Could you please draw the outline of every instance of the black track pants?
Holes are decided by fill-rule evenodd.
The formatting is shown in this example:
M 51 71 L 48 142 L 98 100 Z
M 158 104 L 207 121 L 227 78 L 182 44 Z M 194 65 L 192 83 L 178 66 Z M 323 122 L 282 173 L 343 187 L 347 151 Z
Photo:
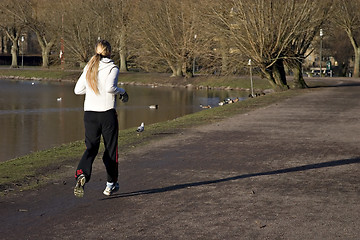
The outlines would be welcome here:
M 117 114 L 115 109 L 113 109 L 103 112 L 85 111 L 84 115 L 85 135 L 85 139 L 86 149 L 78 165 L 77 170 L 75 175 L 76 179 L 79 175 L 84 174 L 87 182 L 90 180 L 92 168 L 92 165 L 97 154 L 99 149 L 100 141 L 102 134 L 104 140 L 105 150 L 103 156 L 103 161 L 106 168 L 107 174 L 107 182 L 117 182 L 118 178 L 118 123 Z

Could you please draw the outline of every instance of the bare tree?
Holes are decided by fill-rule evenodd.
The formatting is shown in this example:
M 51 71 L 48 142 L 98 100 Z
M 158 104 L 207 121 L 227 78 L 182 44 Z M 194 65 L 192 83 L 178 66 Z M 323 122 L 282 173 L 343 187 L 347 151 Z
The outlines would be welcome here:
M 59 2 L 55 1 L 41 0 L 33 0 L 29 2 L 29 7 L 31 10 L 31 15 L 23 15 L 26 19 L 27 25 L 30 29 L 34 31 L 37 37 L 42 53 L 42 67 L 49 67 L 49 58 L 51 50 L 59 39 L 60 34 L 59 30 L 61 26 L 61 15 L 59 9 L 60 7 Z
M 228 26 L 221 21 L 212 13 L 215 11 L 221 15 L 228 15 L 230 7 L 229 1 L 208 1 L 204 0 L 199 2 L 196 13 L 199 19 L 200 24 L 197 31 L 199 32 L 197 39 L 195 48 L 198 61 L 201 66 L 201 72 L 206 73 L 212 73 L 224 75 L 227 74 L 231 74 L 235 72 L 239 69 L 238 61 L 234 62 L 233 63 L 232 58 L 241 59 L 242 55 L 238 50 L 233 48 L 228 38 L 224 33 Z
M 102 37 L 100 32 L 103 28 L 104 23 L 89 6 L 93 6 L 93 4 L 99 4 L 95 6 L 101 7 L 102 1 L 95 1 L 72 0 L 61 0 L 61 8 L 63 20 L 63 27 L 62 25 L 63 32 L 62 37 L 65 42 L 65 55 L 67 59 L 80 63 L 81 68 L 85 65 L 93 53 L 95 44 L 98 38 Z
M 64 21 L 64 37 L 68 53 L 67 54 L 67 58 L 73 59 L 79 62 L 83 66 L 93 54 L 93 49 L 95 44 L 98 39 L 105 39 L 112 43 L 113 49 L 113 53 L 117 51 L 120 59 L 120 71 L 127 71 L 127 53 L 129 18 L 133 1 L 127 0 L 106 0 L 102 1 L 92 0 L 62 0 Z
M 120 69 L 119 67 L 120 72 L 128 72 L 127 59 L 129 55 L 130 33 L 131 29 L 132 13 L 134 9 L 134 5 L 137 2 L 133 0 L 120 0 L 114 1 L 110 0 L 110 6 L 113 11 L 111 13 L 111 17 L 112 19 L 110 27 L 114 28 L 115 32 L 114 41 L 115 39 L 115 45 L 114 50 L 118 51 L 120 63 Z
M 21 36 L 22 30 L 23 30 L 25 26 L 25 22 L 13 15 L 11 12 L 16 11 L 17 7 L 18 1 L 4 0 L 0 2 L 0 16 L 1 20 L 0 23 L 0 27 L 10 40 L 12 44 L 11 49 L 12 60 L 11 67 L 13 68 L 17 68 L 18 66 L 17 55 L 18 57 L 18 43 Z
M 307 86 L 303 78 L 302 70 L 303 60 L 307 57 L 306 53 L 309 49 L 314 39 L 319 33 L 321 26 L 323 26 L 325 21 L 328 20 L 329 13 L 332 8 L 333 4 L 332 0 L 323 1 L 319 2 L 313 1 L 307 1 L 297 1 L 297 11 L 299 12 L 298 17 L 295 21 L 299 22 L 299 28 L 297 29 L 298 33 L 290 43 L 289 50 L 286 57 L 286 62 L 289 67 L 293 71 L 294 75 L 294 79 L 293 88 L 306 88 Z
M 131 25 L 130 21 L 133 8 L 135 1 L 127 0 L 105 0 L 100 2 L 98 1 L 87 1 L 86 5 L 97 18 L 98 23 L 99 27 L 98 26 L 99 37 L 104 38 L 108 40 L 113 43 L 113 52 L 117 52 L 119 56 L 120 64 L 120 71 L 124 72 L 128 71 L 127 66 L 127 62 L 129 38 L 129 29 Z
M 219 31 L 223 31 L 229 42 L 230 47 L 237 50 L 242 54 L 252 60 L 262 71 L 274 88 L 281 89 L 288 89 L 284 65 L 284 61 L 291 58 L 294 60 L 301 60 L 303 52 L 307 49 L 313 37 L 312 33 L 318 27 L 319 21 L 311 21 L 311 12 L 318 7 L 309 0 L 300 1 L 296 0 L 285 1 L 281 0 L 229 0 L 213 8 L 213 15 L 219 19 Z M 232 58 L 231 62 L 243 65 L 238 59 Z M 302 42 L 306 38 L 306 43 Z
M 136 22 L 138 36 L 138 40 L 141 46 L 139 58 L 139 63 L 149 63 L 166 64 L 171 70 L 173 76 L 180 76 L 189 75 L 194 46 L 196 39 L 195 37 L 197 33 L 195 29 L 197 21 L 195 11 L 193 11 L 196 7 L 197 2 L 190 0 L 156 0 L 148 1 L 140 0 L 137 10 Z
M 349 1 L 345 0 L 336 0 L 336 12 L 334 18 L 333 16 L 333 21 L 341 28 L 345 31 L 350 41 L 354 51 L 355 60 L 354 63 L 354 72 L 353 77 L 360 77 L 360 48 L 359 43 L 357 37 L 359 32 L 360 26 L 360 11 L 359 13 L 360 5 L 360 0 L 353 0 Z
M 59 25 L 59 17 L 56 4 L 58 2 L 51 2 L 44 0 L 13 0 L 11 5 L 9 4 L 4 6 L 4 10 L 10 17 L 23 24 L 23 27 L 30 29 L 36 34 L 38 41 L 42 51 L 42 67 L 49 67 L 49 57 L 50 51 L 53 46 L 58 38 L 57 30 Z

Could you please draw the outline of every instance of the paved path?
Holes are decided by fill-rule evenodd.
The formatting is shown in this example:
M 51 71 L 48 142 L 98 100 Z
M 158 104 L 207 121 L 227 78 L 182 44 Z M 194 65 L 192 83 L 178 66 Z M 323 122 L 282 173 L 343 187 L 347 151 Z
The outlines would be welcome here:
M 120 168 L 120 179 L 121 191 L 108 199 L 102 195 L 105 178 L 101 160 L 97 161 L 92 180 L 86 187 L 85 197 L 77 200 L 72 194 L 73 183 L 71 178 L 62 179 L 71 182 L 65 185 L 56 183 L 38 191 L 23 193 L 21 198 L 10 201 L 6 197 L 0 201 L 0 238 L 5 239 L 348 239 L 360 239 L 360 174 L 360 85 L 331 87 L 309 93 L 214 124 L 205 126 L 159 141 L 121 157 Z

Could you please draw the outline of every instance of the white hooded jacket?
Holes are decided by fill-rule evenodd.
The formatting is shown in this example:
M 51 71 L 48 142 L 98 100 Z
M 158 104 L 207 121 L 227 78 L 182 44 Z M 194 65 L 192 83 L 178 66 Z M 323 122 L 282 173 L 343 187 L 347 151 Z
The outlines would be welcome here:
M 111 109 L 116 108 L 116 95 L 125 93 L 124 89 L 117 87 L 119 70 L 112 60 L 108 58 L 102 58 L 99 63 L 98 80 L 98 86 L 99 94 L 95 94 L 95 93 L 88 84 L 86 80 L 86 75 L 88 67 L 89 66 L 85 66 L 82 74 L 78 80 L 74 89 L 75 94 L 80 95 L 85 94 L 84 111 L 90 111 L 103 112 Z

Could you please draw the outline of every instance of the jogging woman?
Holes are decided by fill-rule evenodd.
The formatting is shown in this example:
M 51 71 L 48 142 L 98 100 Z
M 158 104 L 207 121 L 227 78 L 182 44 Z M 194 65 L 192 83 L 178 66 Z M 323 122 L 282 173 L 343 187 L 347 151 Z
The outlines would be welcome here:
M 74 189 L 74 195 L 78 197 L 83 197 L 84 193 L 84 185 L 90 180 L 93 163 L 99 149 L 101 135 L 103 137 L 105 148 L 103 156 L 103 162 L 105 166 L 107 174 L 107 180 L 106 187 L 103 193 L 108 196 L 119 189 L 118 180 L 118 122 L 116 109 L 116 96 L 119 95 L 123 102 L 128 102 L 128 96 L 124 89 L 117 87 L 119 69 L 110 58 L 111 56 L 111 48 L 110 43 L 104 40 L 99 40 L 95 47 L 95 54 L 85 67 L 82 74 L 76 84 L 74 91 L 77 95 L 85 95 L 84 108 L 85 141 L 86 149 L 78 165 L 75 175 L 76 181 L 76 185 Z

